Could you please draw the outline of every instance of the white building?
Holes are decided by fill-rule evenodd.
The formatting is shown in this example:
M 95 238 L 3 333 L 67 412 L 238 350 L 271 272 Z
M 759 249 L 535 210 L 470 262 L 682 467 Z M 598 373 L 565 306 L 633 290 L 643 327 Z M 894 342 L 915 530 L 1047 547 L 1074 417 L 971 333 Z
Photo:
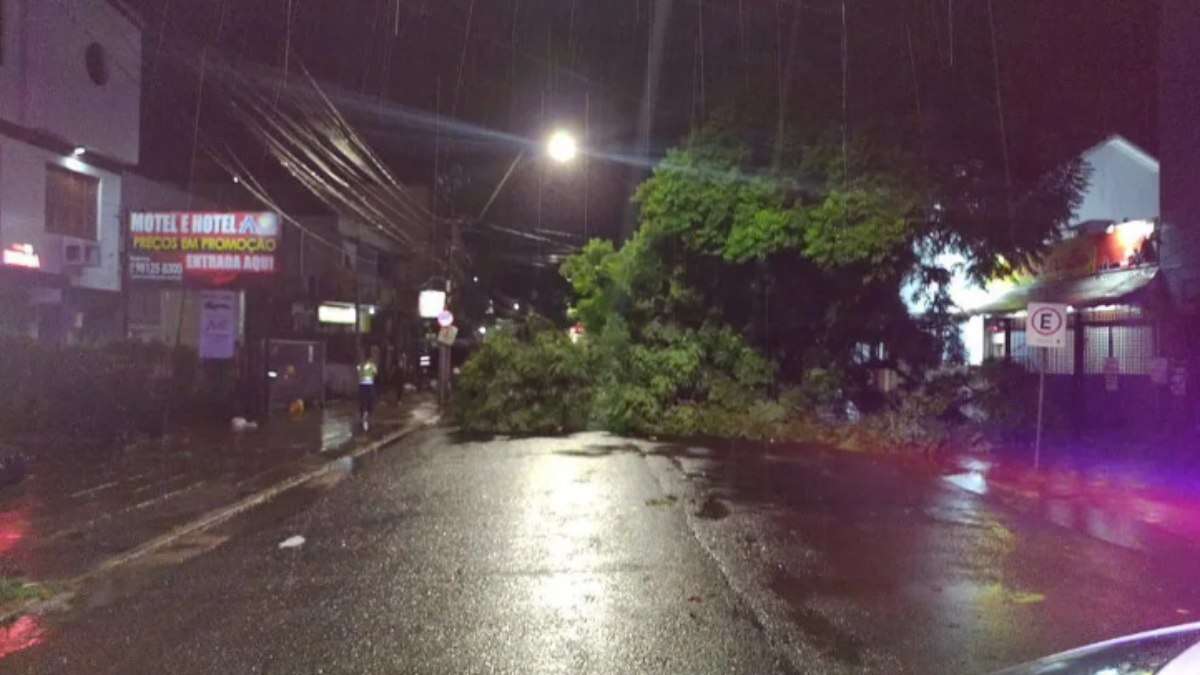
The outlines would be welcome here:
M 66 341 L 112 335 L 120 326 L 122 173 L 138 162 L 140 138 L 141 36 L 138 26 L 111 4 L 98 0 L 0 0 L 0 251 L 0 330 L 23 333 L 45 340 Z
M 1072 219 L 1072 226 L 1098 221 L 1157 220 L 1160 214 L 1160 189 L 1159 164 L 1156 159 L 1120 135 L 1113 135 L 1084 152 L 1081 158 L 1090 171 L 1089 185 Z
M 1088 185 L 1077 208 L 1063 233 L 1064 238 L 1070 238 L 1085 230 L 1106 227 L 1110 224 L 1133 220 L 1156 221 L 1159 217 L 1159 165 L 1156 159 L 1121 135 L 1113 135 L 1083 152 L 1080 157 L 1088 173 Z M 952 270 L 952 277 L 949 290 L 951 298 L 960 309 L 968 312 L 986 304 L 998 294 L 1009 289 L 1000 286 L 984 289 L 970 281 L 961 269 L 964 259 L 960 254 L 942 252 L 935 259 L 936 263 Z M 978 365 L 984 360 L 984 329 L 982 317 L 974 316 L 963 324 L 962 337 L 969 364 Z M 922 306 L 910 304 L 910 311 L 923 311 Z M 911 285 L 906 291 L 906 297 L 915 288 Z

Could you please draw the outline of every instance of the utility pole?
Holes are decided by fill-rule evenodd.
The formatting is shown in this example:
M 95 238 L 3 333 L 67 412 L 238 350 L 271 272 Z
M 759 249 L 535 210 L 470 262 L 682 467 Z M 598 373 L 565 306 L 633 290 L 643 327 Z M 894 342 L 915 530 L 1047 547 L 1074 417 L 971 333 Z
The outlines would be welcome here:
M 449 403 L 449 393 L 452 369 L 452 346 L 443 342 L 439 339 L 438 343 L 439 353 L 439 377 L 438 392 L 439 408 L 444 411 Z M 444 287 L 446 295 L 446 308 L 449 309 L 452 289 L 452 284 L 449 278 L 446 278 Z

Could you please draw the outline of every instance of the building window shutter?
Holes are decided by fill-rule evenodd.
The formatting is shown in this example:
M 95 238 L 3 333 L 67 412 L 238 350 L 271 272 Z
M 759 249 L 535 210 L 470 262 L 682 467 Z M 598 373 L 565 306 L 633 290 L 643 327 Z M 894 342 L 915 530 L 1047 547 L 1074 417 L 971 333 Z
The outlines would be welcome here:
M 46 190 L 45 228 L 48 233 L 63 235 L 94 241 L 97 235 L 99 179 L 51 165 L 47 167 Z

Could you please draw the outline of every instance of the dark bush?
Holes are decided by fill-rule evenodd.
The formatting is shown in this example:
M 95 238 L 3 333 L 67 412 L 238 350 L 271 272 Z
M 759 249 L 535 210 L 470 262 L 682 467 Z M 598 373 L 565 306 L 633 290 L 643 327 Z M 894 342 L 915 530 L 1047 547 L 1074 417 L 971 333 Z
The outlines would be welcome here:
M 772 377 L 771 366 L 729 328 L 707 325 L 695 330 L 652 322 L 636 342 L 620 317 L 613 317 L 600 333 L 575 345 L 564 332 L 539 319 L 524 326 L 494 331 L 464 366 L 458 382 L 455 407 L 459 423 L 467 430 L 501 433 L 542 433 L 596 428 L 619 433 L 737 436 L 765 433 L 761 430 L 782 414 L 782 407 L 757 408 Z
M 566 334 L 543 322 L 536 321 L 524 326 L 501 328 L 493 331 L 481 347 L 465 363 L 456 385 L 455 408 L 459 422 L 465 430 L 499 433 L 554 433 L 579 429 L 585 426 L 591 398 L 590 374 L 586 349 L 571 343 Z
M 1038 376 L 1017 364 L 999 361 L 988 361 L 977 370 L 970 384 L 972 392 L 971 402 L 980 411 L 980 425 L 989 435 L 1001 440 L 1030 440 L 1035 433 L 1037 418 Z M 1044 428 L 1048 430 L 1062 430 L 1069 426 L 1069 414 L 1048 397 L 1045 402 Z

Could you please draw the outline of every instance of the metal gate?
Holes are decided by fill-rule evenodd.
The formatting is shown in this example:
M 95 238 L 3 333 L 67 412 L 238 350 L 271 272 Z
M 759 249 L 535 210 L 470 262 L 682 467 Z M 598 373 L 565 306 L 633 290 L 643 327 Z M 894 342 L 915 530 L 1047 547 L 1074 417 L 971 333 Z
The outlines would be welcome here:
M 273 339 L 267 341 L 267 354 L 268 409 L 272 411 L 285 408 L 292 402 L 299 399 L 310 405 L 315 404 L 323 405 L 325 388 L 325 345 L 318 341 L 283 340 Z

